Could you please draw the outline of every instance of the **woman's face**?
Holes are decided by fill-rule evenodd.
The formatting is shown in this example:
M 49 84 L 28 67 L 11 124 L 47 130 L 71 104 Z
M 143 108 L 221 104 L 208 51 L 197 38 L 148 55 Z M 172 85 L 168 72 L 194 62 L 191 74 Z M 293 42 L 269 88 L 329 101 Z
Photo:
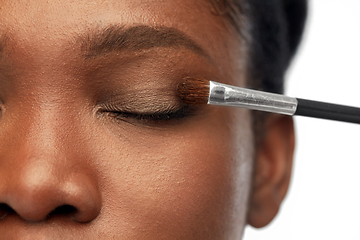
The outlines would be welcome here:
M 209 3 L 204 0 L 90 0 L 75 1 L 71 0 L 9 0 L 0 2 L 0 96 L 1 104 L 0 133 L 0 236 L 5 239 L 223 239 L 241 236 L 246 220 L 253 152 L 250 113 L 246 110 L 204 106 L 190 107 L 183 104 L 175 94 L 177 84 L 185 77 L 200 77 L 238 85 L 245 85 L 241 45 L 238 38 L 229 31 L 221 17 L 213 14 Z

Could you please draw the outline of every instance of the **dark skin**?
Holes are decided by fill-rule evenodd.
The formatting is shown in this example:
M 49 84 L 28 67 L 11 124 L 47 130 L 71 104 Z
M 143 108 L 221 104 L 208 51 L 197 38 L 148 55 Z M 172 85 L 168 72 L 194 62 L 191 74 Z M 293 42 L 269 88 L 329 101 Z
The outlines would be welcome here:
M 256 153 L 253 144 L 254 138 L 251 126 L 251 114 L 248 110 L 203 106 L 199 107 L 187 106 L 178 99 L 175 93 L 176 87 L 186 76 L 214 79 L 225 83 L 245 86 L 246 80 L 245 48 L 235 33 L 229 30 L 220 17 L 213 15 L 207 1 L 174 0 L 168 1 L 50 1 L 2 1 L 0 11 L 1 46 L 0 63 L 0 93 L 1 107 L 0 130 L 0 230 L 2 239 L 145 239 L 240 239 L 247 223 L 257 227 L 265 226 L 275 215 L 286 192 L 289 181 L 294 143 L 292 118 L 274 115 L 268 117 L 264 139 Z M 113 39 L 125 39 L 126 30 L 140 26 L 144 38 L 130 30 L 129 45 L 120 47 Z M 109 29 L 113 30 L 113 38 L 109 37 Z

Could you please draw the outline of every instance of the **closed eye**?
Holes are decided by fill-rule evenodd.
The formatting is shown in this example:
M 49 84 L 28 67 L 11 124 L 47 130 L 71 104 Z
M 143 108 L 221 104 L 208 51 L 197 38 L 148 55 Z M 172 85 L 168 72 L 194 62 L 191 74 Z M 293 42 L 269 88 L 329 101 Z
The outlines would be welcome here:
M 99 110 L 100 113 L 104 113 L 108 116 L 115 119 L 115 120 L 120 121 L 126 122 L 137 125 L 139 124 L 141 125 L 156 126 L 160 127 L 164 125 L 180 123 L 183 120 L 190 116 L 194 115 L 195 111 L 194 107 L 188 105 L 182 106 L 178 108 L 174 107 L 167 107 L 149 111 L 144 111 L 138 112 L 135 110 L 120 109 L 115 106 L 107 105 L 105 107 Z
M 136 120 L 145 121 L 163 121 L 176 119 L 180 119 L 186 117 L 189 113 L 189 106 L 185 106 L 179 109 L 170 109 L 162 111 L 157 111 L 146 113 L 127 112 L 125 111 L 115 111 L 109 112 L 113 115 L 119 118 L 131 118 Z

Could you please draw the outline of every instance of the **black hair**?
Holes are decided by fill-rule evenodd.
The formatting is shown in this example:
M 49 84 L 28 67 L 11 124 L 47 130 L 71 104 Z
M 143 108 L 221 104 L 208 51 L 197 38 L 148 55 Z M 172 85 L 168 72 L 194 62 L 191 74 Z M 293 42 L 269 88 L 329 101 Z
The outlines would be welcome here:
M 235 29 L 245 41 L 247 45 L 248 57 L 248 85 L 251 87 L 271 92 L 283 93 L 284 87 L 284 75 L 295 53 L 301 38 L 307 13 L 307 0 L 211 0 L 216 13 L 224 16 L 225 19 L 230 22 Z

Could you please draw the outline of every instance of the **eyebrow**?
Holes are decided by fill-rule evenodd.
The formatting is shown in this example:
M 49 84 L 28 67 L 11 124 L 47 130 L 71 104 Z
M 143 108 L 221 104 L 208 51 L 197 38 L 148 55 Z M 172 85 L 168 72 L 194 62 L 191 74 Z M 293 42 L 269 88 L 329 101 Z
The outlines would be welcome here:
M 184 48 L 209 59 L 210 58 L 206 51 L 188 36 L 175 28 L 163 27 L 152 27 L 144 25 L 129 27 L 114 25 L 107 26 L 109 27 L 91 31 L 84 36 L 80 37 L 81 47 L 82 52 L 86 59 L 113 52 L 130 51 L 139 52 L 143 50 L 148 50 L 154 48 L 172 48 L 179 49 Z

